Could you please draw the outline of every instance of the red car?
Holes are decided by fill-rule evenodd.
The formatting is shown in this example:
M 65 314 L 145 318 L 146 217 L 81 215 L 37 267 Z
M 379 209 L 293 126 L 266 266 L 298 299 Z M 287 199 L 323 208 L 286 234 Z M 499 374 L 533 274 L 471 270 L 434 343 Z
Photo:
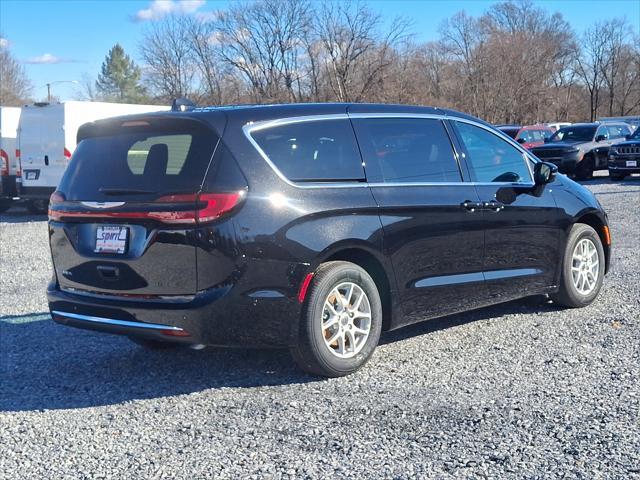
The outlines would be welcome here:
M 554 132 L 554 130 L 544 125 L 531 125 L 527 126 L 511 125 L 498 125 L 497 128 L 521 144 L 525 149 L 530 149 L 544 144 L 545 137 L 550 137 Z

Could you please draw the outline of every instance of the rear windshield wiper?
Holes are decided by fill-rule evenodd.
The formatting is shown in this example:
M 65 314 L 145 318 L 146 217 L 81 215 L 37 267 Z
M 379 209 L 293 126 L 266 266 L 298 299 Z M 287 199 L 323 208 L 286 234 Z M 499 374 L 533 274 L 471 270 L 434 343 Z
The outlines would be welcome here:
M 108 195 L 112 195 L 116 196 L 121 195 L 138 195 L 155 194 L 158 192 L 148 190 L 138 189 L 116 188 L 112 188 L 100 187 L 98 192 Z

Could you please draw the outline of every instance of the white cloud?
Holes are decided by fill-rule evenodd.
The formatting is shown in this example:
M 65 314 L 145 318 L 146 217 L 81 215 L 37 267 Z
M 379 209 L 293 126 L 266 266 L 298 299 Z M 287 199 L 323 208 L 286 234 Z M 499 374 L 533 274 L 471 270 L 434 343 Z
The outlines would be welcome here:
M 70 59 L 58 57 L 58 56 L 49 53 L 45 53 L 42 55 L 36 56 L 25 60 L 25 63 L 30 64 L 51 64 L 72 63 L 76 63 L 79 61 Z
M 10 44 L 9 40 L 5 38 L 1 37 L 0 38 L 0 48 L 8 48 Z
M 171 14 L 190 14 L 194 13 L 205 4 L 205 0 L 153 0 L 150 4 L 148 8 L 139 10 L 133 17 L 134 22 L 141 22 L 160 19 Z

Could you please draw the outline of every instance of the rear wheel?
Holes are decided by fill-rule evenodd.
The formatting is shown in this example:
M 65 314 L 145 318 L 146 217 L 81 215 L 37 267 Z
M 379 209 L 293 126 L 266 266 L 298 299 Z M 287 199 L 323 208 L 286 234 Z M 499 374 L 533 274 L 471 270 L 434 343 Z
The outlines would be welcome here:
M 179 348 L 180 344 L 176 342 L 168 342 L 132 336 L 128 338 L 133 342 L 147 349 L 154 350 L 163 350 Z
M 595 165 L 594 159 L 592 155 L 587 155 L 577 164 L 575 174 L 577 179 L 582 180 L 589 180 L 593 178 L 593 176 Z
M 48 201 L 43 199 L 34 199 L 27 202 L 27 208 L 30 213 L 35 214 L 41 215 L 42 214 L 46 214 L 48 210 Z
M 571 229 L 565 249 L 559 292 L 550 296 L 554 302 L 565 307 L 574 308 L 587 306 L 595 300 L 602 286 L 605 268 L 605 261 L 604 250 L 600 238 L 597 233 L 591 226 L 584 224 L 575 224 Z
M 365 364 L 371 356 L 378 343 L 382 325 L 382 309 L 380 296 L 374 281 L 366 271 L 353 263 L 341 261 L 333 261 L 321 265 L 314 276 L 302 314 L 298 344 L 292 348 L 292 355 L 301 368 L 311 373 L 328 377 L 338 377 L 353 373 Z

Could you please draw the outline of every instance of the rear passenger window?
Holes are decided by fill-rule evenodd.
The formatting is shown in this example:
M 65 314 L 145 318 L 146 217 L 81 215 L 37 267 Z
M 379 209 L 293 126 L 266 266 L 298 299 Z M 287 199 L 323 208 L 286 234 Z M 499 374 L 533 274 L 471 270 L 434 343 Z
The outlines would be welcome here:
M 471 171 L 472 181 L 479 182 L 517 182 L 530 183 L 532 178 L 524 157 L 520 151 L 496 135 L 484 129 L 462 122 L 455 121 L 455 124 L 468 155 L 467 162 Z
M 259 129 L 250 133 L 252 137 L 272 163 L 281 171 L 284 176 L 293 181 L 333 181 L 364 180 L 364 169 L 353 131 L 349 120 L 312 120 Z
M 366 118 L 353 120 L 368 172 L 378 170 L 382 181 L 387 183 L 434 182 L 461 182 L 461 175 L 448 136 L 441 121 L 433 119 L 391 118 Z

